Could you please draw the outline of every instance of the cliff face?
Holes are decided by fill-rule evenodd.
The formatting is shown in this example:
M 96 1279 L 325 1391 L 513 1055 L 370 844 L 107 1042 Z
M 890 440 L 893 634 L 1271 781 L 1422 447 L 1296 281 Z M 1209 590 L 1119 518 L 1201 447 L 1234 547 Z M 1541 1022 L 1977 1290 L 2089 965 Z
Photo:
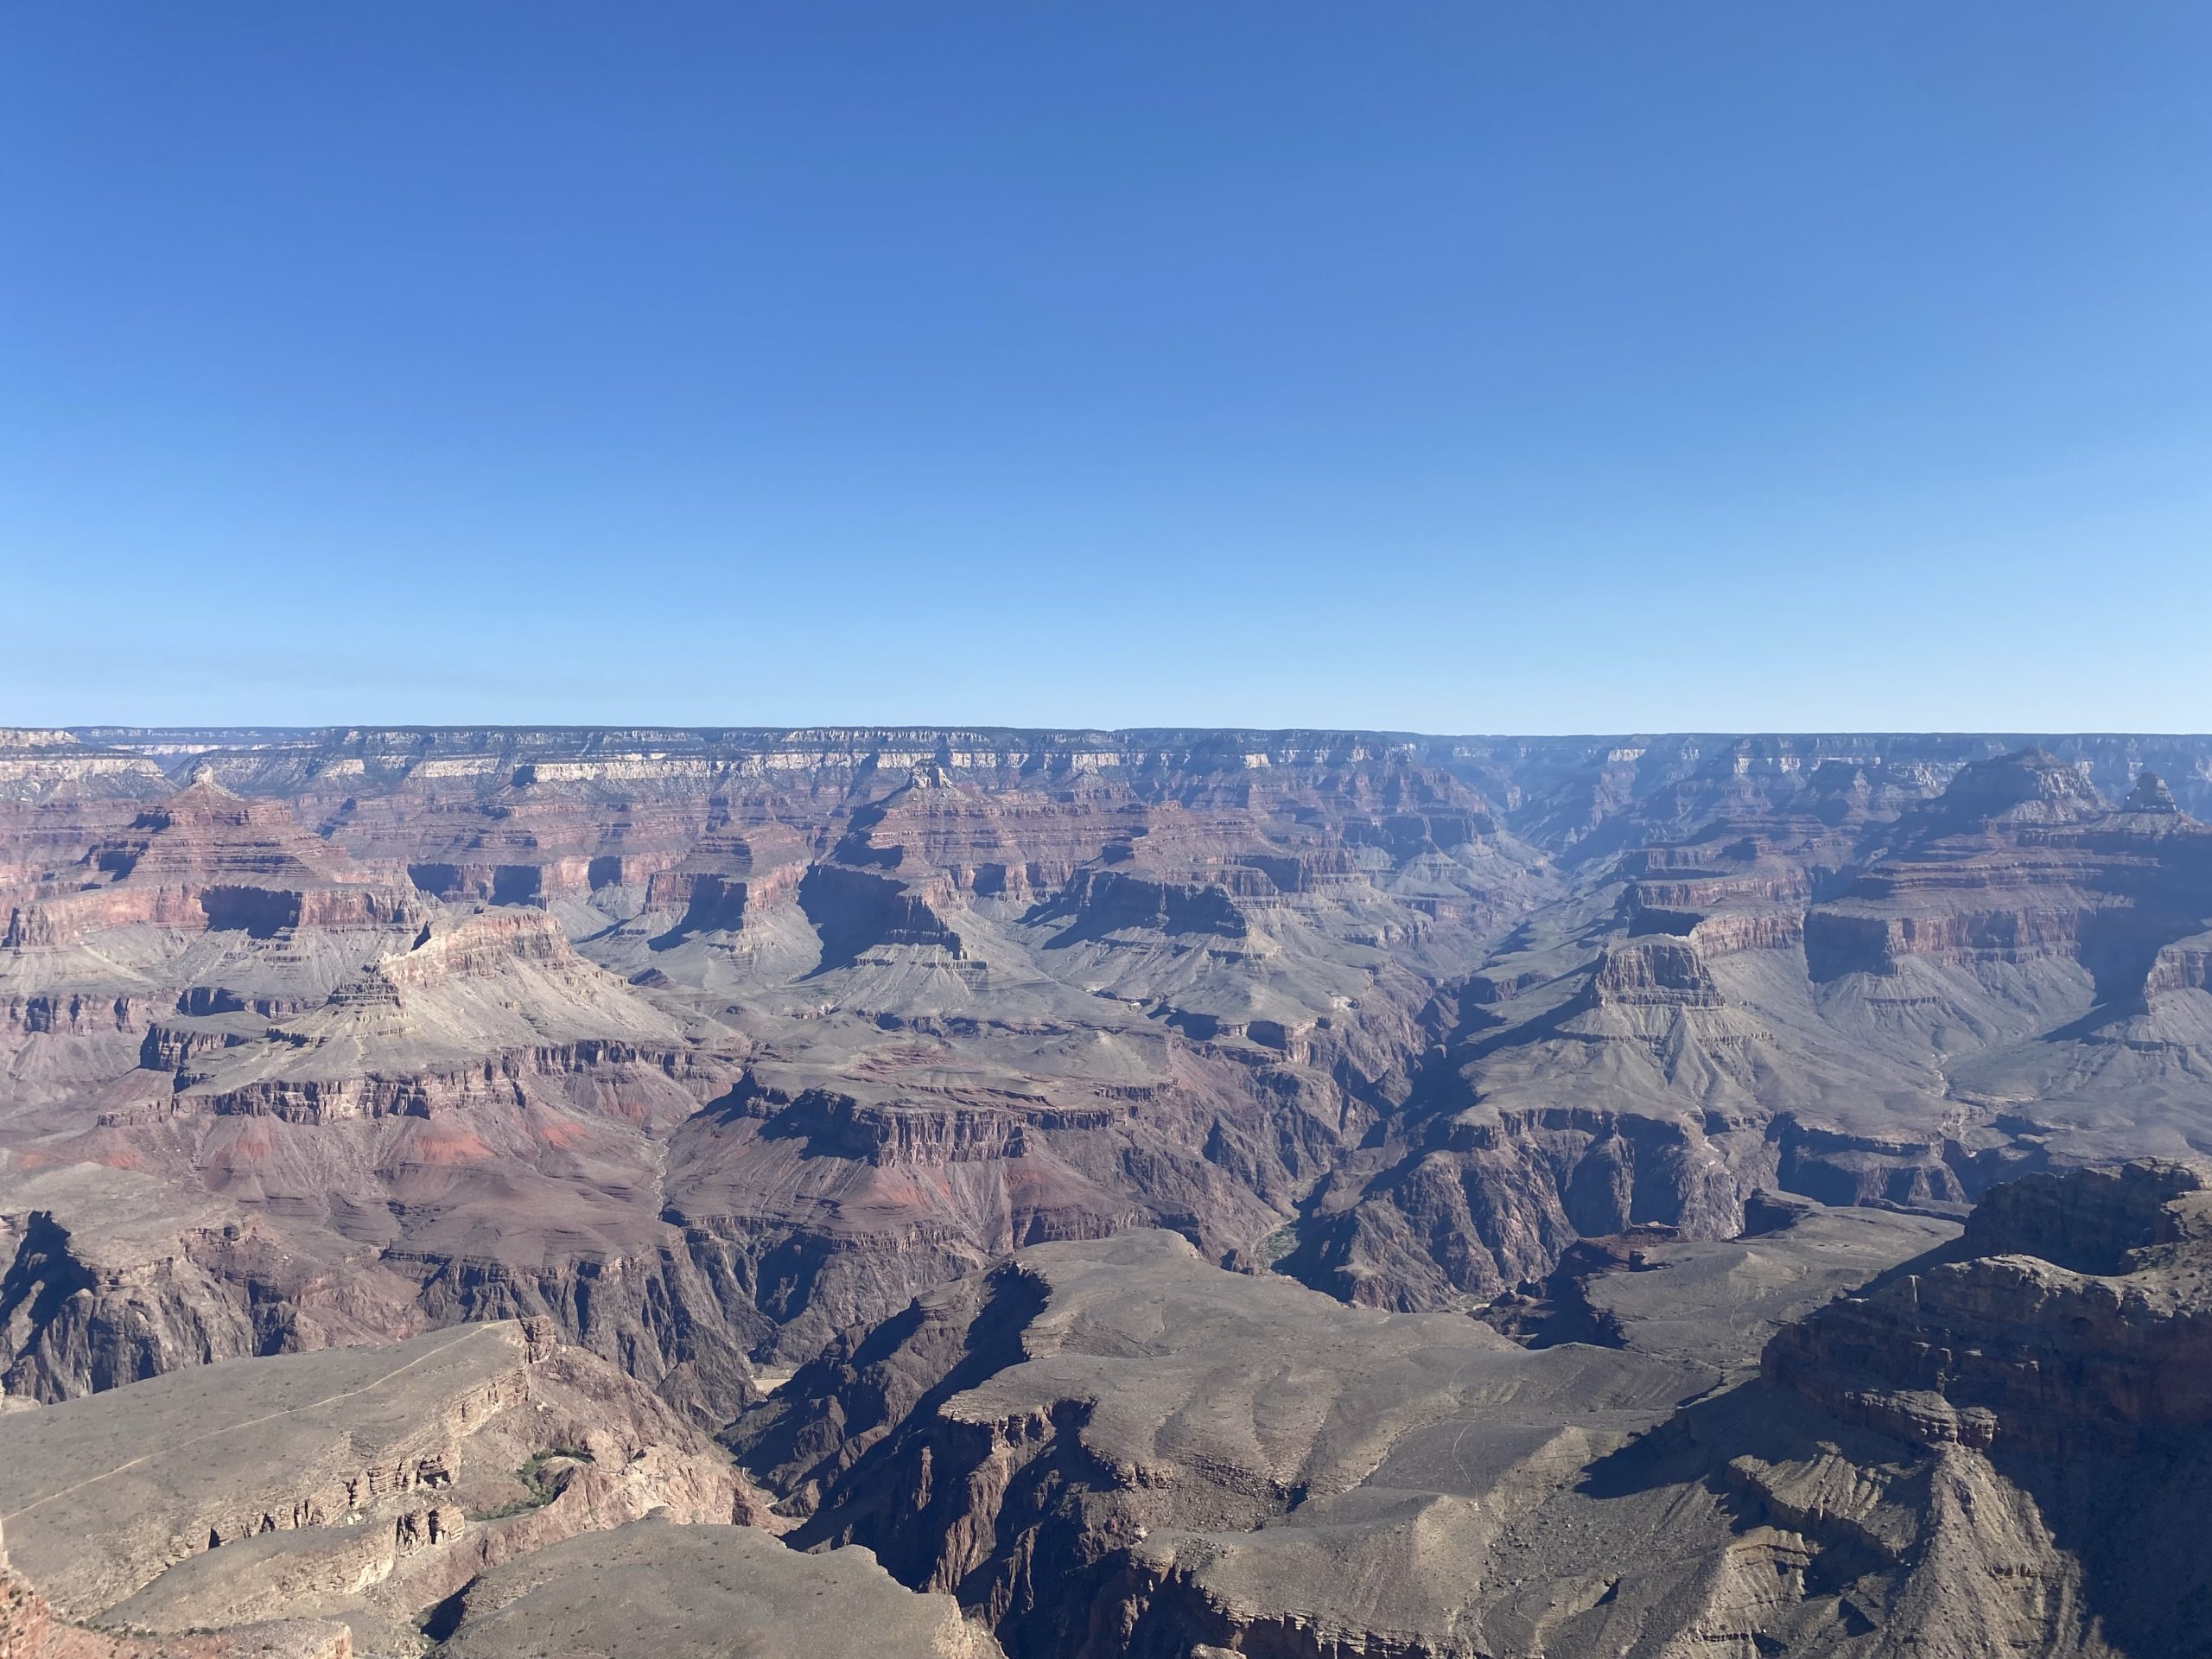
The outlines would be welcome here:
M 955 1592 L 1016 1655 L 1528 1656 L 1573 1652 L 2152 1656 L 2212 1652 L 2198 1610 L 2212 1578 L 2189 1522 L 2212 1449 L 2202 1383 L 2203 1172 L 2141 1165 L 1996 1188 L 1962 1233 L 1934 1221 L 1760 1199 L 1756 1234 L 1732 1242 L 1686 1241 L 1656 1230 L 1580 1249 L 1546 1287 L 1488 1309 L 1490 1322 L 1360 1312 L 1274 1281 L 1219 1274 L 1160 1234 L 1028 1251 L 988 1274 L 938 1289 L 877 1329 L 851 1332 L 731 1432 L 742 1461 L 800 1523 L 795 1539 L 864 1542 L 906 1583 Z M 2118 1269 L 2101 1275 L 2025 1254 L 2031 1248 Z
M 1377 1154 L 1342 1161 L 1317 1193 L 1294 1270 L 1319 1287 L 1400 1307 L 1445 1306 L 1541 1271 L 1563 1239 L 1649 1222 L 1724 1235 L 1739 1220 L 1744 1195 L 1764 1185 L 1835 1203 L 1890 1203 L 1959 1216 L 2003 1176 L 2173 1143 L 2202 1119 L 2212 1014 L 2194 969 L 2212 912 L 2212 833 L 2177 809 L 2156 777 L 2114 810 L 2075 762 L 2031 750 L 1975 760 L 1910 795 L 1892 768 L 1824 762 L 1791 788 L 1750 785 L 1677 845 L 1635 848 L 1612 861 L 1577 901 L 1537 910 L 1440 1008 L 1452 1023 Z M 1683 808 L 1682 791 L 1664 791 L 1642 809 Z
M 1217 1262 L 1283 1269 L 1347 1301 L 1404 1312 L 1470 1306 L 1547 1274 L 1573 1242 L 1648 1224 L 1729 1237 L 1761 1188 L 1958 1217 L 2005 1175 L 2190 1141 L 2212 1063 L 2212 836 L 2189 813 L 2212 798 L 2212 749 L 2182 740 L 1805 736 L 1507 740 L 1322 733 L 410 731 L 16 734 L 1 743 L 0 1181 L 9 1388 L 52 1399 L 209 1357 L 299 1350 L 460 1319 L 537 1313 L 716 1421 L 750 1400 L 749 1358 L 802 1361 L 835 1334 L 1023 1245 L 1166 1226 Z M 105 1173 L 139 1180 L 147 1217 L 200 1217 L 110 1258 L 89 1198 Z
M 1764 1357 L 1767 1376 L 1833 1410 L 1932 1444 L 2019 1447 L 2061 1457 L 2157 1449 L 2212 1427 L 2212 1197 L 2204 1171 L 2190 1165 L 2139 1163 L 2120 1168 L 2030 1178 L 1995 1190 L 1972 1216 L 1955 1261 L 1938 1261 L 1829 1308 L 1777 1337 Z
M 679 1230 L 638 1203 L 652 1187 L 656 1141 L 738 1076 L 740 1044 L 694 1041 L 681 1023 L 579 956 L 550 914 L 535 909 L 441 906 L 410 891 L 372 926 L 311 906 L 270 931 L 117 923 L 67 945 L 22 952 L 12 967 L 22 975 L 130 972 L 128 991 L 21 998 L 1 1215 L 0 1318 L 8 1390 L 51 1400 L 207 1360 L 404 1336 L 440 1319 L 541 1314 L 715 1418 L 748 1398 L 747 1357 L 760 1321 L 707 1285 Z M 168 863 L 223 868 L 234 881 L 291 882 L 303 871 L 352 880 L 343 856 L 303 830 L 268 827 L 269 806 L 222 803 L 203 783 L 143 817 L 152 846 L 187 825 L 195 838 Z M 149 855 L 116 863 L 127 893 Z M 131 1225 L 118 1229 L 115 1205 L 132 1205 Z
M 16 946 L 1 964 L 28 1082 L 0 1123 L 25 1175 L 55 1166 L 130 1169 L 159 1183 L 164 1211 L 212 1194 L 261 1255 L 188 1234 L 147 1241 L 128 1269 L 86 1269 L 67 1243 L 94 1230 L 67 1205 L 16 1205 L 13 1387 L 51 1398 L 198 1358 L 317 1344 L 326 1321 L 295 1300 L 318 1274 L 279 1268 L 284 1252 L 372 1274 L 355 1323 L 387 1337 L 446 1319 L 538 1313 L 706 1413 L 726 1415 L 747 1399 L 747 1350 L 804 1355 L 833 1331 L 1021 1244 L 1163 1222 L 1189 1230 L 1215 1256 L 1251 1249 L 1397 1090 L 1440 957 L 1429 943 L 1510 912 L 1546 879 L 1465 789 L 1390 745 L 1251 747 L 1018 753 L 1001 741 L 914 751 L 829 734 L 807 753 L 532 755 L 519 737 L 471 755 L 431 737 L 397 755 L 192 745 L 200 781 L 116 825 L 56 795 L 48 804 L 83 824 L 83 852 L 49 823 L 29 849 Z
M 11 897 L 0 945 L 20 949 L 73 944 L 104 930 L 138 925 L 187 931 L 234 930 L 263 936 L 296 927 L 374 927 L 403 925 L 419 913 L 411 888 L 358 867 L 340 850 L 302 828 L 279 804 L 245 801 L 204 778 L 134 817 L 124 830 L 94 842 L 73 865 L 34 880 Z
M 608 1527 L 658 1509 L 680 1520 L 728 1523 L 763 1519 L 766 1512 L 702 1438 L 645 1389 L 595 1357 L 558 1344 L 550 1321 L 439 1332 L 400 1344 L 200 1366 L 63 1404 L 0 1414 L 0 1504 L 14 1564 L 61 1614 L 139 1633 L 191 1632 L 303 1615 L 346 1620 L 374 1651 L 385 1646 L 386 1630 L 450 1595 L 489 1567 L 583 1530 Z
M 482 1659 L 546 1652 L 636 1652 L 648 1624 L 657 1652 L 777 1655 L 820 1652 L 823 1633 L 844 1630 L 890 1659 L 999 1659 L 995 1643 L 948 1598 L 911 1595 L 860 1551 L 802 1556 L 778 1540 L 784 1528 L 711 1441 L 652 1393 L 596 1357 L 560 1344 L 549 1319 L 440 1332 L 401 1343 L 201 1366 L 45 1408 L 0 1411 L 0 1641 L 10 1659 L 341 1659 L 354 1654 L 410 1654 L 442 1641 Z
M 2170 808 L 2108 810 L 2077 772 L 2040 752 L 1969 767 L 1939 799 L 1900 820 L 1896 850 L 1806 918 L 1808 962 L 1816 980 L 1858 972 L 1895 977 L 1907 957 L 2018 964 L 2039 957 L 2069 958 L 2090 973 L 2103 1000 L 2142 1000 L 2158 952 L 2177 937 L 2202 931 L 2212 915 L 2212 835 Z
M 955 1592 L 1017 1654 L 1182 1653 L 1202 1643 L 1247 1652 L 1462 1651 L 1421 1645 L 1421 1631 L 1471 1624 L 1457 1608 L 1487 1577 L 1486 1561 L 1510 1516 L 1536 1507 L 1580 1461 L 1656 1423 L 1719 1375 L 1700 1364 L 1568 1348 L 1529 1354 L 1469 1319 L 1350 1310 L 1284 1281 L 1223 1274 L 1169 1235 L 1135 1232 L 1102 1244 L 1044 1246 L 984 1276 L 939 1289 L 879 1330 L 848 1338 L 733 1431 L 743 1461 L 804 1516 L 795 1542 L 862 1542 L 904 1583 Z M 1588 1412 L 1574 1425 L 1558 1415 L 1569 1397 Z
M 1810 1529 L 1830 1533 L 1866 1524 L 1906 1491 L 1925 1493 L 1932 1565 L 1978 1564 L 1989 1638 L 2061 1651 L 2193 1654 L 2208 1650 L 2199 1606 L 2212 1588 L 2202 1553 L 2183 1540 L 2212 1450 L 2212 1399 L 2204 1384 L 2209 1309 L 2207 1171 L 2200 1166 L 2149 1161 L 2000 1185 L 1976 1208 L 1961 1241 L 1897 1268 L 1775 1335 L 1763 1356 L 1764 1385 L 1867 1436 L 1818 1473 L 1803 1449 L 1745 1458 L 1738 1465 L 1752 1489 L 1781 1503 L 1811 1504 Z

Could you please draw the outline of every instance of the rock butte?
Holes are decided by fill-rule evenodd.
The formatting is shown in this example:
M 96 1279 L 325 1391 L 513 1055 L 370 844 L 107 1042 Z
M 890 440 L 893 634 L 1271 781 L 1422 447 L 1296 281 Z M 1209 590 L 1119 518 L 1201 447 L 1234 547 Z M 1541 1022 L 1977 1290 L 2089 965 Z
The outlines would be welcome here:
M 2197 1166 L 2212 1127 L 2212 739 L 1865 734 L 1504 739 L 1389 734 L 826 729 L 0 732 L 0 1459 L 99 1476 L 75 1493 L 0 1494 L 24 1652 L 417 1650 L 429 1635 L 477 1653 L 712 1645 L 736 1630 L 769 1655 L 817 1598 L 880 1633 L 880 1651 L 1034 1654 L 2189 1653 L 2197 1574 L 2164 1529 L 2112 1515 L 2173 1501 L 2198 1452 Z M 335 1459 L 476 1482 L 466 1501 L 329 1507 Z M 268 1389 L 252 1456 L 188 1460 Z M 149 1427 L 200 1412 L 213 1436 Z

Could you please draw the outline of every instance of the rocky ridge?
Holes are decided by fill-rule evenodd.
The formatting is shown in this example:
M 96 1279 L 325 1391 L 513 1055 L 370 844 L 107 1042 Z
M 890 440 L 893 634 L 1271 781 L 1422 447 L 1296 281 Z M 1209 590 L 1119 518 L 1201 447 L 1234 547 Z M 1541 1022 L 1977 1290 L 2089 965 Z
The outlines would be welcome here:
M 1221 1273 L 1160 1234 L 1026 1251 L 994 1274 L 938 1289 L 880 1328 L 853 1332 L 734 1431 L 742 1460 L 799 1521 L 797 1541 L 866 1542 L 905 1583 L 951 1592 L 995 1625 L 1011 1655 L 1386 1654 L 1427 1658 L 1601 1653 L 2186 1655 L 2212 1650 L 2196 1615 L 2206 1583 L 2181 1524 L 2209 1447 L 2194 1352 L 2209 1288 L 2195 1262 L 2206 1171 L 2149 1163 L 1998 1187 L 1961 1232 L 1933 1220 L 1760 1198 L 1760 1230 L 1736 1241 L 1624 1240 L 1494 1314 L 1521 1344 L 1467 1319 L 1352 1309 L 1285 1284 Z M 2088 1309 L 2136 1327 L 2129 1340 L 2081 1328 Z
M 855 1650 L 941 1659 L 995 1659 L 996 1647 L 948 1600 L 909 1595 L 858 1551 L 802 1557 L 777 1540 L 783 1527 L 707 1438 L 649 1391 L 538 1321 L 474 1325 L 398 1342 L 204 1365 L 58 1405 L 0 1413 L 0 1504 L 14 1565 L 0 1556 L 0 1630 L 19 1659 L 349 1659 L 353 1654 L 416 1656 L 442 1640 L 480 1656 L 563 1650 L 638 1651 L 635 1620 L 643 1608 L 663 1620 L 654 1643 L 757 1653 L 837 1651 L 835 1637 L 801 1649 L 793 1637 L 815 1621 L 852 1634 Z
M 54 1397 L 179 1362 L 537 1313 L 715 1422 L 749 1400 L 748 1363 L 803 1361 L 833 1335 L 1026 1244 L 1165 1225 L 1218 1262 L 1280 1268 L 1346 1300 L 1407 1311 L 1474 1306 L 1548 1273 L 1576 1241 L 1649 1224 L 1732 1237 L 1759 1190 L 1958 1217 L 2004 1175 L 2127 1151 L 2183 1155 L 2200 1147 L 2212 1044 L 2203 829 L 2212 760 L 2196 740 L 1838 735 L 1520 740 L 1319 733 L 417 731 L 135 733 L 113 729 L 11 738 L 26 766 L 0 813 L 15 946 L 0 950 L 8 1084 L 0 1108 L 0 1215 L 10 1217 L 10 1387 Z M 75 1262 L 103 1170 L 141 1177 L 148 1213 L 203 1218 L 124 1261 Z M 151 1338 L 94 1314 L 122 1294 Z

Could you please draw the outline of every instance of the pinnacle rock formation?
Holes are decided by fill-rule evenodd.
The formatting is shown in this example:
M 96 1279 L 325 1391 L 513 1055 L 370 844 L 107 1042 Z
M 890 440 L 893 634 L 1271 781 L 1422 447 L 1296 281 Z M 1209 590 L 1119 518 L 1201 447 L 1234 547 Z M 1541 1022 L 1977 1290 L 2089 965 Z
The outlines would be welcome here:
M 2179 809 L 2170 789 L 2156 772 L 2146 769 L 2139 774 L 2136 782 L 2121 807 L 2122 811 L 2166 814 L 2178 813 Z

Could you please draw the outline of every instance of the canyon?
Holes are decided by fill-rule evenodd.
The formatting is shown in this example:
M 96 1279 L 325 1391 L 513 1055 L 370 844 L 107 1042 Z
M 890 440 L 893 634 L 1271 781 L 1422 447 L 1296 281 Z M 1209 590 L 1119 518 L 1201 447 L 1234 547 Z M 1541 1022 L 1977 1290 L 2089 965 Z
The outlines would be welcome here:
M 2202 1654 L 2206 1562 L 2190 1520 L 2212 1426 L 2203 1363 L 2209 1166 L 2147 1161 L 1999 1185 L 1962 1228 L 1929 1217 L 1803 1203 L 1775 1206 L 1753 1235 L 1723 1243 L 1646 1235 L 1592 1250 L 1519 1299 L 1516 1338 L 1487 1320 L 1351 1306 L 1284 1280 L 1227 1273 L 1166 1232 L 1039 1247 L 920 1299 L 908 1314 L 833 1346 L 733 1432 L 742 1465 L 774 1491 L 803 1548 L 868 1547 L 910 1586 L 957 1594 L 1020 1656 L 1952 1655 Z
M 483 1491 L 277 1545 L 297 1504 L 335 1511 L 320 1452 L 175 1481 L 229 1507 L 135 1495 L 132 1530 L 86 1511 L 53 1544 L 0 1476 L 0 1527 L 53 1642 L 210 1642 L 215 1629 L 399 1653 L 430 1638 L 489 1656 L 711 1580 L 734 1608 L 847 1601 L 915 1653 L 1199 1655 L 2186 1652 L 2184 1569 L 2147 1579 L 2157 1531 L 2100 1533 L 2092 1517 L 2133 1478 L 2164 1503 L 2198 1452 L 2196 1209 L 2212 1116 L 2212 738 L 1842 734 L 1510 738 L 1221 731 L 81 728 L 0 733 L 0 1450 L 79 1471 L 98 1459 L 30 1433 L 121 1444 L 107 1401 L 213 1409 L 191 1386 L 347 1395 L 353 1367 L 421 1363 L 426 1399 L 480 1364 L 491 1427 L 391 1458 L 482 1469 Z M 706 1591 L 696 1624 L 658 1630 L 660 1646 L 716 1640 Z

